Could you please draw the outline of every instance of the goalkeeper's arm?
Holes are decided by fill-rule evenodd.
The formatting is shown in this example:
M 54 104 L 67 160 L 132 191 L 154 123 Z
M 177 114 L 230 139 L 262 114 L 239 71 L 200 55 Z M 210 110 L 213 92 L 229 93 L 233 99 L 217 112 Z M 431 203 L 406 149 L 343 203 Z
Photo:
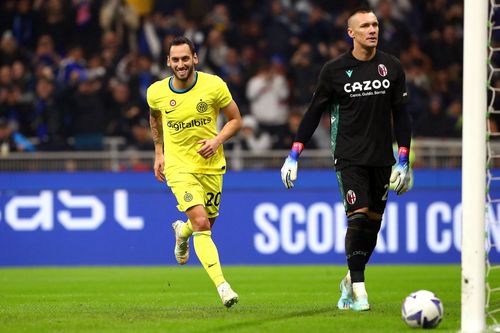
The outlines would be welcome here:
M 298 159 L 305 145 L 311 138 L 319 124 L 322 116 L 323 111 L 327 109 L 332 93 L 331 89 L 328 84 L 329 80 L 330 82 L 328 69 L 324 66 L 320 74 L 318 85 L 310 104 L 301 121 L 291 150 L 281 170 L 281 177 L 285 187 L 289 189 L 294 186 L 293 181 L 297 180 Z
M 392 172 L 390 179 L 390 187 L 397 192 L 398 195 L 402 194 L 408 191 L 412 176 L 410 168 L 409 158 L 411 139 L 411 124 L 410 117 L 404 105 L 399 105 L 393 106 L 393 114 L 394 130 L 397 142 L 399 147 L 398 152 L 398 161 Z
M 393 106 L 393 115 L 394 131 L 397 143 L 399 147 L 403 147 L 410 148 L 412 132 L 410 116 L 404 104 Z
M 284 184 L 287 189 L 293 188 L 294 184 L 292 183 L 297 179 L 298 159 L 306 143 L 309 142 L 321 119 L 322 111 L 325 107 L 324 104 L 328 100 L 323 98 L 323 102 L 318 101 L 317 94 L 315 94 L 315 97 L 300 123 L 296 137 L 289 154 L 285 161 L 281 170 L 281 177 Z

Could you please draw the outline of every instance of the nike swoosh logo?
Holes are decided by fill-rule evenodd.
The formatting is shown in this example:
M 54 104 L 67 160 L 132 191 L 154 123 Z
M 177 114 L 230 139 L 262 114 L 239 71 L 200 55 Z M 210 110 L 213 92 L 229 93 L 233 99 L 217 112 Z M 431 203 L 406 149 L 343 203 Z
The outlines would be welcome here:
M 208 267 L 209 268 L 217 264 L 215 263 L 211 264 L 209 264 Z
M 166 109 L 165 114 L 168 114 L 174 111 L 175 111 L 175 109 L 173 110 L 167 110 Z

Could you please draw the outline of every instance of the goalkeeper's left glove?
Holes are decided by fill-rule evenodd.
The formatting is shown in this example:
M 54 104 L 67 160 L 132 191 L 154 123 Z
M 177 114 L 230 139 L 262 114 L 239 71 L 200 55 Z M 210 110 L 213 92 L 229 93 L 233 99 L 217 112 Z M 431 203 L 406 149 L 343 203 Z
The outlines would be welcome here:
M 304 147 L 303 143 L 297 142 L 293 142 L 292 148 L 281 169 L 281 177 L 284 184 L 287 189 L 290 189 L 294 187 L 293 181 L 297 180 L 298 162 L 298 158 L 300 154 Z
M 398 151 L 399 160 L 396 165 L 392 172 L 390 179 L 390 188 L 400 195 L 408 191 L 411 183 L 411 178 L 412 176 L 409 165 L 409 149 L 405 147 L 400 147 Z

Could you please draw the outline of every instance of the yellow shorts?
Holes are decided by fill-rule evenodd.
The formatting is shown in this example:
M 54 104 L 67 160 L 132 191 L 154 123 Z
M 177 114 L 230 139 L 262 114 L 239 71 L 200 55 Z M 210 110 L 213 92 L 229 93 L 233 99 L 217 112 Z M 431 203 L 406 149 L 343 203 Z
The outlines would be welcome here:
M 223 175 L 219 174 L 213 175 L 182 173 L 178 173 L 173 177 L 167 178 L 167 183 L 175 197 L 178 203 L 177 207 L 179 211 L 184 212 L 191 207 L 198 205 L 203 205 L 207 212 L 209 218 L 217 217 L 219 214 L 219 206 L 221 201 L 222 183 Z

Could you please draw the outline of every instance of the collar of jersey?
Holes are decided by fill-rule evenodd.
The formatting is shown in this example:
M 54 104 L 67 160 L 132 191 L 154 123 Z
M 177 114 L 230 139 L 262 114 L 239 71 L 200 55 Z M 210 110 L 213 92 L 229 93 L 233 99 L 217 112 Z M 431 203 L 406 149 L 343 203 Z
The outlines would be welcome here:
M 192 89 L 195 85 L 197 82 L 198 77 L 198 73 L 199 72 L 195 71 L 195 79 L 192 85 L 185 89 L 183 89 L 179 90 L 174 88 L 173 85 L 172 80 L 173 82 L 173 76 L 170 78 L 169 83 L 169 87 L 173 92 L 178 93 L 185 93 Z
M 373 61 L 377 58 L 378 54 L 378 48 L 376 51 L 375 55 L 372 59 L 364 61 L 365 60 L 360 60 L 354 57 L 353 53 L 353 47 L 351 47 L 351 48 L 348 54 L 349 54 L 350 58 L 357 62 L 362 63 L 367 63 Z

